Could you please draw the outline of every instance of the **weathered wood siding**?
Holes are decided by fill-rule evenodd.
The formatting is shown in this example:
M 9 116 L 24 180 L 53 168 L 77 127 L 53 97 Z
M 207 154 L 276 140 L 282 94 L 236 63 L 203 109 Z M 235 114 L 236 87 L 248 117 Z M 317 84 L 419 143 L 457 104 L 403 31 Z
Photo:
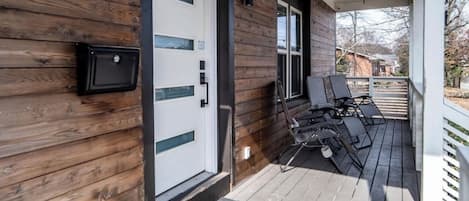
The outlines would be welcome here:
M 335 55 L 336 45 L 336 12 L 325 3 L 321 0 L 311 0 L 311 14 L 310 18 L 311 22 L 311 75 L 323 76 L 333 74 L 335 73 L 335 63 L 336 59 Z
M 274 84 L 277 72 L 277 21 L 276 16 L 277 2 L 272 0 L 257 0 L 253 7 L 242 6 L 241 1 L 235 1 L 235 19 L 234 23 L 235 49 L 235 151 L 236 181 L 239 181 L 257 172 L 274 159 L 285 147 L 290 142 L 283 114 L 275 115 L 275 89 Z M 314 44 L 317 40 L 334 40 L 336 37 L 324 36 L 328 38 L 317 39 L 316 35 L 326 32 L 330 35 L 335 35 L 334 28 L 327 31 L 313 30 L 312 39 L 312 48 L 317 51 L 312 52 L 311 58 L 319 58 L 323 56 L 329 56 L 329 47 L 321 44 L 335 44 L 334 41 L 325 41 L 320 44 Z M 321 22 L 333 22 L 326 27 L 335 26 L 335 13 L 331 14 L 329 8 L 318 7 L 317 0 L 312 0 L 313 12 L 317 12 L 318 17 L 329 18 L 324 20 L 317 19 Z M 308 101 L 304 99 L 299 99 L 289 103 L 291 111 L 295 114 L 304 111 L 308 108 Z M 313 72 L 332 72 L 334 68 L 330 67 L 331 63 L 325 62 L 329 65 L 312 64 L 311 68 Z M 252 156 L 247 161 L 243 159 L 242 151 L 245 146 L 250 146 Z M 334 60 L 335 47 L 332 46 L 332 54 L 327 61 Z M 315 26 L 311 29 L 325 29 Z M 310 16 L 304 16 L 304 20 L 308 20 Z M 315 25 L 313 20 L 311 16 L 311 24 Z M 317 63 L 317 59 L 310 60 Z M 304 67 L 309 70 L 309 65 Z
M 143 200 L 143 193 L 141 91 L 140 86 L 136 91 L 77 97 L 76 92 L 76 67 L 74 42 L 139 47 L 140 0 L 0 0 L 0 199 L 4 201 L 17 200 Z

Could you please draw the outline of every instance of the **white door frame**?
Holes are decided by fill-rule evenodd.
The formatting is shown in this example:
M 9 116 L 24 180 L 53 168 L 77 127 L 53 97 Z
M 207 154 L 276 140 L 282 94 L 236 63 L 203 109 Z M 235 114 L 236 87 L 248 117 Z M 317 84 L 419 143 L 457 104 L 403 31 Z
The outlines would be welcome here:
M 207 132 L 206 143 L 206 171 L 213 173 L 217 173 L 218 169 L 218 112 L 217 108 L 218 104 L 217 83 L 218 83 L 217 74 L 217 27 L 217 0 L 201 0 L 205 1 L 206 11 L 205 20 L 208 24 L 207 30 L 205 33 L 206 43 L 205 41 L 206 49 L 206 55 L 209 55 L 206 60 L 207 66 L 206 75 L 207 73 L 209 84 L 209 97 L 210 102 L 208 106 L 208 110 L 206 113 L 206 128 Z

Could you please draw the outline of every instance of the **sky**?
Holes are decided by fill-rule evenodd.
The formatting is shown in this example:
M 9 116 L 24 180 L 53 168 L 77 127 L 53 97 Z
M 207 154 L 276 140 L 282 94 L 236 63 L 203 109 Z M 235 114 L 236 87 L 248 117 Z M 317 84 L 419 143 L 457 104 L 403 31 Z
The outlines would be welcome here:
M 379 39 L 379 43 L 390 48 L 394 45 L 394 41 L 404 33 L 402 32 L 395 32 L 389 31 L 397 28 L 400 24 L 404 22 L 404 20 L 400 20 L 386 23 L 382 23 L 388 21 L 389 21 L 389 17 L 383 11 L 383 9 L 376 9 L 370 10 L 359 11 L 359 16 L 358 27 L 366 27 L 366 29 L 374 31 Z M 340 27 L 352 27 L 352 22 L 350 17 L 342 18 L 338 17 L 337 20 L 338 31 Z M 467 5 L 464 10 L 464 16 L 469 20 L 469 5 Z M 340 14 L 337 15 L 340 16 Z
M 372 10 L 368 10 L 360 11 L 358 13 L 359 18 L 358 21 L 359 32 L 363 31 L 364 29 L 375 32 L 375 36 L 379 39 L 379 43 L 391 48 L 395 40 L 403 34 L 403 32 L 395 32 L 391 30 L 394 30 L 401 25 L 400 24 L 404 23 L 406 21 L 404 19 L 395 21 L 390 21 L 391 19 L 385 13 L 382 9 L 376 9 Z M 351 28 L 353 24 L 351 18 L 349 17 L 344 18 L 338 17 L 337 22 L 338 29 L 341 27 L 346 27 Z

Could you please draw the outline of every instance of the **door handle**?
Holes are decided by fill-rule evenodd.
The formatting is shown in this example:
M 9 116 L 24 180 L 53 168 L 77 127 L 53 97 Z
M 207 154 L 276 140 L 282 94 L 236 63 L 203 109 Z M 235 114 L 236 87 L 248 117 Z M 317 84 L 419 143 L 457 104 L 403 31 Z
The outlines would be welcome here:
M 206 85 L 206 95 L 205 99 L 201 99 L 200 101 L 202 109 L 203 108 L 207 105 L 209 104 L 209 84 L 206 80 L 205 74 L 206 73 L 202 72 L 200 74 L 200 84 L 202 85 Z

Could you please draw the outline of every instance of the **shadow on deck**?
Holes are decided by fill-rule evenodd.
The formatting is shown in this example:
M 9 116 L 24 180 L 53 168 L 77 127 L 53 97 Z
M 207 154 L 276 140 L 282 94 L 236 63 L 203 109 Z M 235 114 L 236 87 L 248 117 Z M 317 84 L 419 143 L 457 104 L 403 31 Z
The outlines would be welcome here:
M 337 154 L 336 159 L 343 170 L 346 170 L 344 174 L 338 174 L 330 162 L 322 157 L 319 149 L 304 150 L 293 164 L 294 168 L 282 174 L 278 164 L 270 164 L 255 175 L 240 184 L 230 193 L 225 198 L 238 201 L 250 200 L 261 201 L 302 201 L 306 200 L 319 201 L 363 201 L 367 200 L 378 201 L 402 201 L 419 201 L 419 175 L 415 169 L 414 156 L 415 151 L 412 146 L 411 135 L 407 121 L 390 120 L 385 124 L 368 127 L 373 139 L 373 146 L 359 151 L 359 156 L 362 161 L 366 161 L 362 172 L 351 164 L 351 160 L 341 151 Z

